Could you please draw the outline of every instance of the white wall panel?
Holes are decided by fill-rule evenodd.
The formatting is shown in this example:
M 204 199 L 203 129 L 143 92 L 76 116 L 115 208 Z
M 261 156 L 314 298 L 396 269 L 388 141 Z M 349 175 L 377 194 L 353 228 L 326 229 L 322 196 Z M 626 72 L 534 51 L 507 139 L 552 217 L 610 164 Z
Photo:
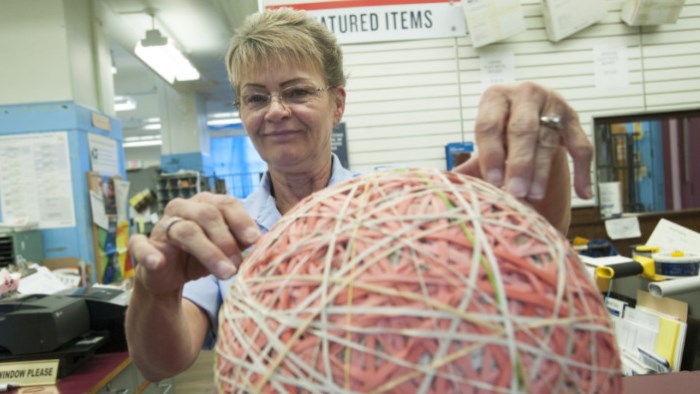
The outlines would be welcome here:
M 403 125 L 399 128 L 392 125 L 384 126 L 371 126 L 360 128 L 353 130 L 353 141 L 367 140 L 374 141 L 380 138 L 384 138 L 401 139 L 416 136 L 444 134 L 452 134 L 459 135 L 462 129 L 459 120 L 433 121 L 429 123 L 413 123 Z M 359 145 L 353 144 L 352 148 L 358 150 Z M 386 149 L 384 145 L 379 145 L 382 149 Z
M 607 0 L 608 12 L 603 21 L 557 43 L 546 40 L 540 0 L 521 0 L 528 30 L 502 42 L 477 50 L 472 47 L 469 37 L 348 45 L 344 46 L 346 71 L 349 75 L 347 109 L 344 117 L 348 132 L 349 160 L 352 168 L 359 171 L 369 171 L 378 166 L 403 165 L 445 167 L 444 146 L 447 142 L 473 140 L 473 130 L 481 91 L 480 52 L 496 50 L 513 52 L 515 61 L 515 77 L 517 81 L 532 80 L 557 90 L 579 113 L 584 131 L 591 137 L 594 117 L 693 108 L 700 108 L 700 0 L 687 0 L 677 24 L 649 27 L 631 27 L 619 20 L 622 0 Z M 624 45 L 628 47 L 629 87 L 617 90 L 605 90 L 595 87 L 594 48 L 600 45 Z

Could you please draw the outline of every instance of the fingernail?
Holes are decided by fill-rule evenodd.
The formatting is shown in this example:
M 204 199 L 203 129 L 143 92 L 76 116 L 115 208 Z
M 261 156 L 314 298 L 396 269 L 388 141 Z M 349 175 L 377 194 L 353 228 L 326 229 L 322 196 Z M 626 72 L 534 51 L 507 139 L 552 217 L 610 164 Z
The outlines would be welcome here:
M 545 192 L 544 188 L 542 184 L 538 182 L 534 182 L 531 186 L 528 196 L 529 199 L 538 200 L 542 199 L 544 196 L 544 192 Z
M 144 264 L 147 268 L 151 269 L 155 269 L 159 261 L 159 256 L 155 255 L 156 254 L 152 254 L 147 256 L 144 260 Z
M 586 199 L 590 199 L 593 198 L 593 194 L 592 187 L 591 185 L 586 186 L 584 193 Z
M 487 181 L 492 184 L 496 186 L 501 186 L 503 181 L 503 174 L 501 170 L 499 169 L 492 169 L 487 172 Z
M 238 266 L 242 263 L 242 259 L 240 255 L 238 254 L 233 255 L 229 256 L 229 260 L 236 266 Z
M 249 243 L 253 243 L 254 242 L 258 239 L 260 235 L 260 231 L 258 227 L 252 226 L 247 228 L 244 232 L 243 237 L 245 242 Z
M 526 196 L 527 192 L 525 180 L 523 178 L 515 177 L 508 181 L 507 191 L 516 197 L 522 198 Z
M 229 261 L 221 261 L 217 263 L 216 268 L 218 272 L 217 276 L 221 279 L 227 279 L 231 277 L 236 274 L 237 270 L 236 266 Z

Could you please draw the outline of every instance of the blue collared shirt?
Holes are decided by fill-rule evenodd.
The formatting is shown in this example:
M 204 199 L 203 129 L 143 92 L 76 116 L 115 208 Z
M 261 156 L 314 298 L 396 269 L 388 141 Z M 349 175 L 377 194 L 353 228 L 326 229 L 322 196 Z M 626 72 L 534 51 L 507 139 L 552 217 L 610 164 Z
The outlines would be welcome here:
M 211 274 L 199 279 L 186 283 L 183 292 L 183 297 L 198 305 L 208 316 L 212 325 L 203 347 L 210 348 L 214 345 L 218 328 L 218 314 L 230 286 L 235 277 L 225 280 L 220 280 Z M 275 199 L 271 194 L 271 181 L 268 172 L 262 178 L 260 186 L 243 201 L 245 209 L 255 221 L 263 233 L 267 232 L 282 216 L 277 208 Z M 328 185 L 339 183 L 357 176 L 358 174 L 351 172 L 343 167 L 336 155 L 333 155 L 333 169 Z

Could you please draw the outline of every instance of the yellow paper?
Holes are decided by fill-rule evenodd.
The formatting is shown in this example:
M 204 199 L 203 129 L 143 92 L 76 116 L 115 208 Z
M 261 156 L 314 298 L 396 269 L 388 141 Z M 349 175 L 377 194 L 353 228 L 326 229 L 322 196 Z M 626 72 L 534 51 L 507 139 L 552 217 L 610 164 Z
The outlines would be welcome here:
M 674 364 L 675 354 L 679 331 L 681 322 L 664 317 L 660 317 L 659 330 L 655 351 L 658 355 L 669 361 L 672 369 L 676 369 Z
M 129 231 L 128 225 L 128 221 L 122 221 L 117 224 L 116 241 L 116 247 L 118 252 L 122 252 L 126 251 L 128 241 Z

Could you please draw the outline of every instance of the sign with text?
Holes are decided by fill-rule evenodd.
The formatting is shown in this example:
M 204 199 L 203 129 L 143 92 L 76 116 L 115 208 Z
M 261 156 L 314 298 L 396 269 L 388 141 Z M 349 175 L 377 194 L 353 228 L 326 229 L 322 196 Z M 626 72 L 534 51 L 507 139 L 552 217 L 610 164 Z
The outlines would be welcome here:
M 59 360 L 55 359 L 51 360 L 25 361 L 0 363 L 0 383 L 10 383 L 21 386 L 42 385 L 51 385 L 56 383 L 58 372 Z
M 266 0 L 264 4 L 265 8 L 273 8 L 288 7 L 306 10 L 325 25 L 337 38 L 339 43 L 344 44 L 438 38 L 466 36 L 466 25 L 461 3 L 448 0 L 346 0 L 324 1 Z
M 345 122 L 339 124 L 333 129 L 331 139 L 331 145 L 332 151 L 339 159 L 341 163 L 344 168 L 349 169 L 348 154 L 347 139 Z

